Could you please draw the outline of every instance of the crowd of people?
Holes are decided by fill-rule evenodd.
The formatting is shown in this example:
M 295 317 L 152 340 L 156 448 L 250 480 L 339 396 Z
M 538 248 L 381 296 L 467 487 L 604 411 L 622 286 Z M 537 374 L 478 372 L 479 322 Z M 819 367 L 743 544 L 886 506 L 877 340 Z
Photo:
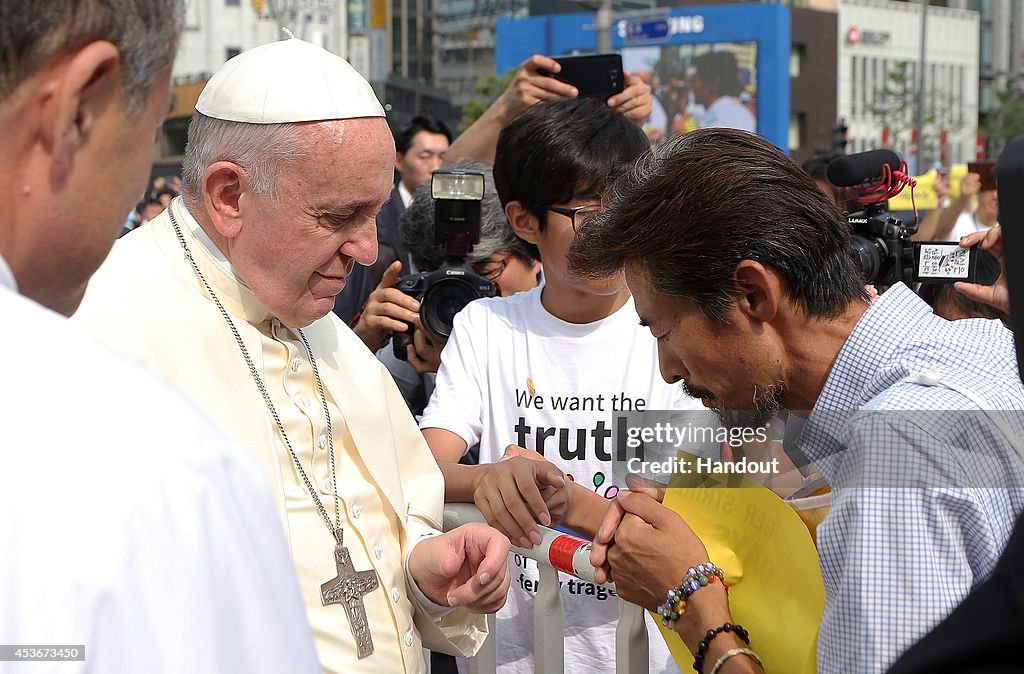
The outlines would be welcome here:
M 0 0 L 0 39 L 12 46 L 0 60 L 0 123 L 9 133 L 0 174 L 12 188 L 0 196 L 0 301 L 17 330 L 4 331 L 7 440 L 0 448 L 1 644 L 84 644 L 83 659 L 39 670 L 0 660 L 0 671 L 425 672 L 424 648 L 436 652 L 434 672 L 455 668 L 439 654 L 471 658 L 488 636 L 485 614 L 496 613 L 496 659 L 502 673 L 534 670 L 533 620 L 540 579 L 537 563 L 510 551 L 539 545 L 542 527 L 557 527 L 590 541 L 595 583 L 567 578 L 561 588 L 566 669 L 601 672 L 614 668 L 618 597 L 647 608 L 648 670 L 667 673 L 980 671 L 1012 668 L 1021 617 L 1017 558 L 1024 543 L 1024 393 L 1011 330 L 998 202 L 969 175 L 956 199 L 921 226 L 929 238 L 957 237 L 992 254 L 990 279 L 917 292 L 901 283 L 870 293 L 851 252 L 849 227 L 819 162 L 802 168 L 756 132 L 705 125 L 652 148 L 644 127 L 655 103 L 650 85 L 627 73 L 625 91 L 607 100 L 588 99 L 553 77 L 559 63 L 539 54 L 523 62 L 506 92 L 458 139 L 441 121 L 422 115 L 393 135 L 373 88 L 344 59 L 294 37 L 244 51 L 214 73 L 197 101 L 180 177 L 159 177 L 146 187 L 151 136 L 164 117 L 183 10 L 180 0 L 45 2 L 38 6 Z M 801 580 L 824 587 L 812 629 L 787 634 L 786 616 L 757 614 L 730 594 L 769 595 L 741 565 L 752 558 L 718 552 L 738 513 L 721 506 L 712 529 L 700 528 L 666 496 L 665 486 L 625 479 L 619 421 L 647 411 L 699 413 L 710 408 L 723 429 L 770 427 L 779 456 L 829 494 L 827 517 L 799 532 L 819 571 Z M 460 309 L 444 344 L 424 330 L 420 301 L 398 288 L 402 275 L 438 269 L 447 257 L 435 235 L 432 173 L 441 167 L 482 174 L 481 235 L 465 261 L 497 291 Z M 752 117 L 714 67 L 734 78 L 735 63 L 710 53 L 689 83 L 712 115 Z M 475 503 L 487 522 L 442 530 L 444 503 Z M 739 449 L 724 444 L 712 458 L 727 462 Z M 391 340 L 412 332 L 403 354 Z

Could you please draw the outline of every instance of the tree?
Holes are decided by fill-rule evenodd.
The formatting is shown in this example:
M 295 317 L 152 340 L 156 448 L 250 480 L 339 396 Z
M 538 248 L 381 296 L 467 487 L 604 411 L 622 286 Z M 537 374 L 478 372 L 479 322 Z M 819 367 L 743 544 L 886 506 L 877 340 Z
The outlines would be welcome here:
M 515 69 L 510 69 L 505 75 L 500 77 L 494 74 L 489 74 L 479 78 L 474 88 L 477 95 L 466 102 L 463 107 L 463 115 L 457 126 L 459 132 L 466 131 L 510 85 L 515 75 Z
M 890 145 L 899 145 L 909 150 L 913 143 L 912 136 L 917 120 L 918 88 L 916 78 L 909 71 L 910 61 L 896 62 L 887 74 L 885 82 L 875 93 L 874 104 L 871 111 L 880 124 L 890 131 Z M 950 93 L 932 84 L 931 91 L 926 94 L 924 128 L 918 134 L 925 166 L 939 157 L 941 129 L 952 133 L 961 130 L 964 125 L 958 99 Z
M 988 144 L 988 154 L 993 157 L 998 156 L 1007 143 L 1014 138 L 1024 134 L 1024 91 L 1008 81 L 1004 90 L 996 92 L 997 104 L 990 112 L 986 114 L 981 128 L 982 133 Z

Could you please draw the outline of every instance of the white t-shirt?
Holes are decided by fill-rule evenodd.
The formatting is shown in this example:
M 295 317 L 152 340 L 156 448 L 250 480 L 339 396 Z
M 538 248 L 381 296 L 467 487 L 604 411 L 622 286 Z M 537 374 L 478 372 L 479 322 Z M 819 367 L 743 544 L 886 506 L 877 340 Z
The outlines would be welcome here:
M 730 96 L 722 96 L 711 105 L 700 119 L 699 126 L 703 128 L 730 128 L 748 131 L 756 132 L 756 120 L 751 112 L 738 98 Z
M 549 314 L 540 303 L 542 287 L 508 297 L 477 300 L 456 315 L 453 333 L 444 349 L 435 389 L 420 426 L 442 428 L 458 434 L 469 446 L 480 442 L 480 463 L 496 463 L 509 443 L 538 451 L 578 483 L 608 498 L 623 487 L 612 475 L 612 455 L 617 452 L 615 426 L 621 410 L 705 409 L 677 386 L 665 384 L 659 373 L 656 342 L 647 329 L 640 326 L 632 298 L 612 316 L 590 324 L 569 324 Z M 614 634 L 618 613 L 617 599 L 605 589 L 560 573 L 565 621 L 565 670 L 574 674 L 614 670 Z M 533 606 L 539 574 L 535 563 L 512 554 L 512 582 L 507 604 L 497 615 L 496 637 L 499 672 L 520 672 L 533 670 Z M 679 672 L 648 615 L 651 672 Z
M 948 241 L 957 241 L 961 238 L 975 232 L 989 229 L 985 225 L 978 221 L 974 213 L 964 210 L 958 217 L 948 237 Z

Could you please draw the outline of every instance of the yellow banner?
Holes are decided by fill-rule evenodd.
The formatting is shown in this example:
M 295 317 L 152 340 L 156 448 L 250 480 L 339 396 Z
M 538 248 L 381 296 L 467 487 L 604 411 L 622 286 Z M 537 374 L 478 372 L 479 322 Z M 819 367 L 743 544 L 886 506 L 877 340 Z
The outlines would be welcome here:
M 793 674 L 812 674 L 815 670 L 816 641 L 825 595 L 815 547 L 805 523 L 791 507 L 771 491 L 744 478 L 736 485 L 725 488 L 687 488 L 691 481 L 675 475 L 664 498 L 664 505 L 680 515 L 704 543 L 711 560 L 724 570 L 726 583 L 730 586 L 730 609 L 734 621 L 748 629 L 751 640 L 750 646 L 764 661 L 766 671 Z M 653 615 L 680 670 L 684 672 L 692 669 L 693 657 L 677 633 L 661 627 L 660 616 Z
M 923 175 L 916 177 L 917 185 L 913 192 L 913 201 L 911 197 L 911 190 L 908 186 L 897 196 L 889 200 L 889 210 L 896 211 L 913 211 L 915 201 L 918 209 L 924 211 L 931 210 L 938 207 L 936 196 L 933 189 L 933 184 L 938 171 L 933 169 Z M 953 199 L 958 197 L 960 193 L 960 182 L 967 174 L 967 164 L 958 164 L 951 167 L 950 173 L 946 177 L 949 187 L 949 198 Z

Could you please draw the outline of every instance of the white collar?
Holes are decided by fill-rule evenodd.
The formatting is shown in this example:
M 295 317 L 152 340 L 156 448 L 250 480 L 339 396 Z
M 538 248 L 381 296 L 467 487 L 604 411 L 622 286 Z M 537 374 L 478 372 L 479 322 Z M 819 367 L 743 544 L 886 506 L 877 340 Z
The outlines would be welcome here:
M 1 254 L 0 257 L 0 287 L 6 287 L 14 292 L 18 292 L 17 283 L 12 271 L 5 261 Z
M 399 180 L 398 187 L 398 191 L 402 201 L 404 208 L 408 208 L 413 199 L 413 195 L 407 188 L 402 180 Z
M 184 220 L 184 224 L 203 245 L 217 262 L 228 272 L 234 276 L 238 277 L 233 267 L 228 259 L 212 240 L 188 209 L 181 197 L 177 197 L 172 200 L 170 207 L 174 209 L 177 204 L 176 213 Z

